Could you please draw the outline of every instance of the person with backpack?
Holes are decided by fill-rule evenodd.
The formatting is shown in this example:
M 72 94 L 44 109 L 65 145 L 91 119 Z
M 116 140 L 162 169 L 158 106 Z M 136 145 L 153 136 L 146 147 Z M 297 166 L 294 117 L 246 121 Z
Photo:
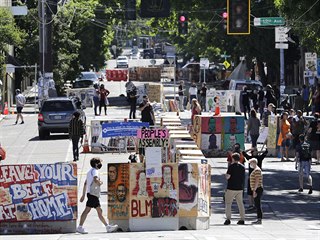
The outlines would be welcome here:
M 299 192 L 303 192 L 303 177 L 304 172 L 306 176 L 307 177 L 309 186 L 309 190 L 308 194 L 312 194 L 313 190 L 312 185 L 312 177 L 310 174 L 312 157 L 311 156 L 311 152 L 312 152 L 310 144 L 305 141 L 305 137 L 302 133 L 299 137 L 300 144 L 296 147 L 296 170 L 298 170 L 299 174 Z

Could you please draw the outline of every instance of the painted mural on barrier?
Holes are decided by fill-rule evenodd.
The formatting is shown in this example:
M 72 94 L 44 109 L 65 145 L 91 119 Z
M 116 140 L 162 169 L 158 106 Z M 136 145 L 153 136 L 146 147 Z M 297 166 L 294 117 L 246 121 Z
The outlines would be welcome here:
M 179 216 L 182 217 L 195 217 L 197 216 L 198 206 L 198 181 L 199 175 L 198 164 L 194 163 L 186 163 L 184 164 L 179 164 L 178 170 L 179 184 Z
M 178 217 L 178 187 L 177 164 L 162 164 L 161 170 L 162 174 L 162 177 L 157 177 L 147 178 L 146 172 L 143 164 L 139 163 L 135 163 L 130 165 L 130 218 L 149 218 L 172 217 Z
M 242 150 L 244 147 L 244 116 L 196 116 L 193 127 L 193 132 L 192 136 L 196 139 L 197 146 L 200 147 L 206 157 L 222 156 L 226 156 L 228 151 L 230 151 L 232 147 L 235 143 L 240 143 Z
M 210 112 L 208 111 L 214 112 L 217 103 L 218 105 L 219 103 L 220 111 L 223 112 L 231 112 L 240 111 L 240 91 L 236 90 L 220 90 L 210 89 L 207 94 L 206 103 L 206 111 Z
M 129 219 L 129 177 L 128 179 L 129 173 L 129 163 L 122 163 L 120 164 L 108 164 L 108 218 L 112 220 L 118 220 Z
M 267 143 L 267 147 L 271 149 L 275 149 L 277 146 L 277 123 L 278 121 L 277 116 L 272 116 L 270 115 L 268 119 L 268 130 Z
M 198 216 L 205 217 L 207 217 L 211 215 L 210 207 L 211 187 L 211 180 L 210 182 L 211 176 L 211 170 L 210 165 L 206 164 L 198 164 L 199 174 L 198 203 Z
M 31 221 L 44 221 L 75 220 L 77 217 L 77 165 L 72 163 L 56 163 L 54 164 L 39 164 L 17 165 L 6 165 L 0 166 L 0 221 L 8 222 Z

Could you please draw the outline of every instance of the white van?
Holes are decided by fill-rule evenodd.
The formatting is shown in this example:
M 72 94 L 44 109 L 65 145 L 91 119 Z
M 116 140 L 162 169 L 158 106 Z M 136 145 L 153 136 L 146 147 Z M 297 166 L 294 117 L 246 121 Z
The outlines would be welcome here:
M 242 89 L 246 86 L 248 89 L 249 90 L 256 90 L 260 87 L 263 88 L 263 86 L 261 82 L 257 80 L 230 80 L 229 86 L 229 90 L 244 90 Z

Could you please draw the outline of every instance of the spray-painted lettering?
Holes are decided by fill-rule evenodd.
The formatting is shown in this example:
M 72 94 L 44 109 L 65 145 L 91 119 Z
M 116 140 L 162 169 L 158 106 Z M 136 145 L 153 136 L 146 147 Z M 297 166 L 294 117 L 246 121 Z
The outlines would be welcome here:
M 151 216 L 152 208 L 152 200 L 138 200 L 134 199 L 132 200 L 131 201 L 131 216 L 134 217 L 142 217 Z
M 153 209 L 152 213 L 152 217 L 156 218 L 159 217 L 173 217 L 177 215 L 178 211 L 177 200 L 172 198 L 166 197 L 164 198 L 154 198 L 153 201 L 153 205 L 152 209 Z

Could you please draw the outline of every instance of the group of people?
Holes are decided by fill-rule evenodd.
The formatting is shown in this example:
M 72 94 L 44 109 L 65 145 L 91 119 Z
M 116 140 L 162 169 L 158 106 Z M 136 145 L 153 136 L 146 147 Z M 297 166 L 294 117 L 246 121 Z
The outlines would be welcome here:
M 99 85 L 101 86 L 95 85 L 94 86 L 95 90 L 93 98 L 94 108 L 94 112 L 95 116 L 101 115 L 101 111 L 103 107 L 105 115 L 107 115 L 107 107 L 109 104 L 108 98 L 107 98 L 110 93 L 108 89 L 105 88 L 104 84 Z M 98 107 L 99 109 L 99 114 L 98 111 Z

